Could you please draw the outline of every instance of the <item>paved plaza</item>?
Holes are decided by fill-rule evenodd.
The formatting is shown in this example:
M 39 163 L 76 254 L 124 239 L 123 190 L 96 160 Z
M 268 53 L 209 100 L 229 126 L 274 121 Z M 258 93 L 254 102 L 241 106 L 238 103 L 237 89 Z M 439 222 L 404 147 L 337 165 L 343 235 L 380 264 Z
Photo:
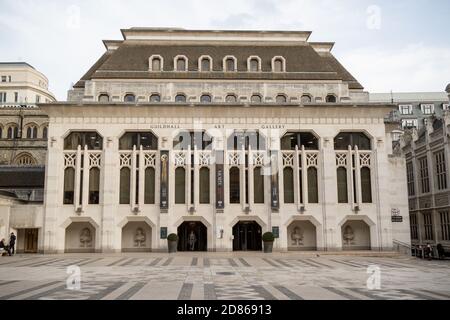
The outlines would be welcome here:
M 47 299 L 60 299 L 119 300 L 134 299 L 225 300 L 307 300 L 311 299 L 354 300 L 390 299 L 413 300 L 450 300 L 450 261 L 426 261 L 394 254 L 382 256 L 371 253 L 348 254 L 284 253 L 265 254 L 261 253 L 180 253 L 174 254 L 156 253 L 138 254 L 75 254 L 53 255 L 18 255 L 11 257 L 0 257 L 0 300 Z M 368 289 L 367 281 L 377 266 L 380 271 L 380 289 Z M 80 273 L 80 288 L 76 287 L 76 280 L 78 269 Z M 75 286 L 75 290 L 68 289 L 67 282 Z

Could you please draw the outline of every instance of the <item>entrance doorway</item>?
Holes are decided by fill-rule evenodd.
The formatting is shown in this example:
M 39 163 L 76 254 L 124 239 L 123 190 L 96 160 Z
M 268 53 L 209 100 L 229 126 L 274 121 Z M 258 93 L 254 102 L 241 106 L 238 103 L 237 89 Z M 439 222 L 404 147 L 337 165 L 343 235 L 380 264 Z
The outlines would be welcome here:
M 178 244 L 178 251 L 207 251 L 207 228 L 202 222 L 196 221 L 188 221 L 183 223 L 179 226 L 177 230 L 179 239 Z
M 17 242 L 16 251 L 19 253 L 37 253 L 38 251 L 38 235 L 39 229 L 35 228 L 30 228 L 28 229 L 18 229 L 18 233 L 17 236 L 18 240 Z
M 258 251 L 262 250 L 262 231 L 261 227 L 257 222 L 253 221 L 239 221 L 233 228 L 233 251 Z

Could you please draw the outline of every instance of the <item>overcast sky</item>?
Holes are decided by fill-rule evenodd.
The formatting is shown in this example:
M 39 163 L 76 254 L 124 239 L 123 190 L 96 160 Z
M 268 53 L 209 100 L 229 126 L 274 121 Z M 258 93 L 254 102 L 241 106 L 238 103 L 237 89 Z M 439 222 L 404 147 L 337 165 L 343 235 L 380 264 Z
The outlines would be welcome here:
M 442 91 L 450 80 L 450 42 L 449 31 L 450 1 L 446 0 L 372 0 L 161 0 L 0 0 L 0 61 L 23 61 L 29 63 L 49 77 L 51 91 L 61 100 L 66 100 L 67 91 L 105 51 L 101 39 L 122 39 L 120 29 L 136 26 L 143 27 L 178 27 L 196 29 L 304 30 L 313 32 L 310 41 L 329 41 L 336 42 L 333 52 L 344 65 L 363 85 L 369 92 Z

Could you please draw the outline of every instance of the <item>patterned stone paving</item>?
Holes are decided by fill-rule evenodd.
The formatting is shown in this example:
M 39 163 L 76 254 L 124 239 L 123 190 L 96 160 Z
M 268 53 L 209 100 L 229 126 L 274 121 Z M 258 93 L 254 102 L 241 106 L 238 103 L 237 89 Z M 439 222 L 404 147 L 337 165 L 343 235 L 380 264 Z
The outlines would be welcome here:
M 41 299 L 96 300 L 100 299 L 109 300 L 145 299 L 214 300 L 304 300 L 314 299 L 351 300 L 450 300 L 450 261 L 426 261 L 404 256 L 388 255 L 379 257 L 372 255 L 356 254 L 324 255 L 297 253 L 276 253 L 272 254 L 252 253 L 223 253 L 165 254 L 160 253 L 144 254 L 115 254 L 114 255 L 98 254 L 34 255 L 19 255 L 12 257 L 0 257 L 0 300 L 32 300 Z M 80 289 L 71 291 L 67 286 L 68 266 L 78 266 L 80 271 Z M 369 277 L 368 267 L 378 266 L 381 274 L 380 289 L 370 290 L 366 284 Z

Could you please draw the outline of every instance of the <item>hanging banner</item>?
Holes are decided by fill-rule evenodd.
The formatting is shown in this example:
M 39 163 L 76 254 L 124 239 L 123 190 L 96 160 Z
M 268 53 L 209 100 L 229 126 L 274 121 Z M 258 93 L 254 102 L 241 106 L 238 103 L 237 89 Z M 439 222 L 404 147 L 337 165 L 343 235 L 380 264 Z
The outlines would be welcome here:
M 164 210 L 168 209 L 169 205 L 169 194 L 168 190 L 169 176 L 169 151 L 161 151 L 160 154 L 160 209 L 164 209 Z
M 277 210 L 279 209 L 279 188 L 278 183 L 279 185 L 278 178 L 278 151 L 272 150 L 270 151 L 271 175 L 271 205 L 272 209 Z
M 215 168 L 216 175 L 215 173 L 216 179 L 216 209 L 224 209 L 224 151 L 216 151 L 215 157 L 216 163 Z

